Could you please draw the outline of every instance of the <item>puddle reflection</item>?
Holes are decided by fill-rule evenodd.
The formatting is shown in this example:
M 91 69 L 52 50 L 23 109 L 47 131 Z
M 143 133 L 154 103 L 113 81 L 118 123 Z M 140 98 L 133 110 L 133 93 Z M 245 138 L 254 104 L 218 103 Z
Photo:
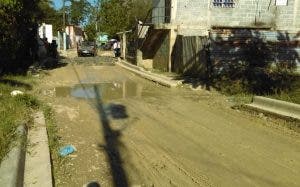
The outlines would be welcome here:
M 142 97 L 143 86 L 134 82 L 126 81 L 123 82 L 119 82 L 91 84 L 82 84 L 76 85 L 73 87 L 56 87 L 55 89 L 56 97 L 72 97 L 86 99 L 93 99 L 97 98 L 97 94 L 100 94 L 100 93 L 95 93 L 95 88 L 96 86 L 97 88 L 96 90 L 101 91 L 102 100 L 111 100 L 124 98 L 133 97 Z

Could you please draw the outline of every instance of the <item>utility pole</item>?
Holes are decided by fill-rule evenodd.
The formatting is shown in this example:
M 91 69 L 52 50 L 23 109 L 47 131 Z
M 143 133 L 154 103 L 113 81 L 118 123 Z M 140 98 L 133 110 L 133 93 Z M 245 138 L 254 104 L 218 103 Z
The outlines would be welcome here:
M 63 4 L 63 8 L 62 6 L 63 12 L 63 29 L 62 27 L 63 35 L 63 49 L 66 50 L 67 48 L 67 41 L 66 36 L 67 38 L 66 31 L 66 7 L 65 5 L 66 1 L 68 1 L 72 2 L 71 0 L 62 0 Z
M 63 32 L 65 32 L 65 28 L 66 24 L 65 19 L 66 21 L 65 7 L 65 0 L 63 0 Z
M 98 18 L 99 10 L 101 6 L 101 0 L 98 0 L 97 3 L 94 4 L 98 4 L 96 6 L 96 17 L 95 15 L 96 19 L 96 23 L 95 26 L 97 33 L 98 31 L 98 27 L 99 29 L 98 24 L 98 20 L 99 22 Z
M 63 8 L 62 6 L 63 12 L 63 29 L 62 27 L 63 35 L 63 50 L 65 51 L 67 48 L 66 32 L 66 17 L 65 8 L 65 4 L 66 0 L 62 0 L 63 2 Z

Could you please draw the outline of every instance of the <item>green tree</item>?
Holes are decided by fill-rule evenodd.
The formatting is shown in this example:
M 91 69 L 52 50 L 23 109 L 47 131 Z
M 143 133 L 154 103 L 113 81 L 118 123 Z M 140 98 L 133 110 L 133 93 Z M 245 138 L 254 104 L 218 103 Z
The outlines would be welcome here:
M 97 35 L 96 27 L 95 23 L 91 23 L 87 25 L 86 25 L 84 29 L 85 32 L 89 41 L 94 41 Z
M 113 35 L 117 32 L 118 32 L 127 28 L 128 18 L 128 13 L 127 15 L 128 10 L 126 8 L 128 7 L 123 6 L 123 1 L 121 0 L 106 0 L 108 1 L 104 1 L 101 5 L 100 15 L 101 31 L 106 32 L 111 35 Z
M 62 30 L 63 24 L 63 13 L 62 9 L 58 10 L 54 9 L 53 4 L 53 2 L 49 0 L 44 0 L 40 2 L 40 5 L 39 5 L 42 11 L 41 22 L 46 22 L 44 23 L 51 24 L 53 27 L 53 35 L 56 35 L 58 30 Z
M 0 64 L 0 73 L 15 72 L 20 72 L 24 71 L 32 64 L 34 59 L 34 55 L 37 50 L 36 38 L 37 34 L 37 27 L 43 15 L 43 12 L 38 4 L 42 1 L 40 0 L 0 0 Z
M 99 18 L 101 32 L 105 32 L 112 36 L 116 33 L 122 31 L 129 29 L 130 29 L 135 26 L 136 19 L 137 20 L 144 20 L 145 17 L 147 13 L 151 7 L 151 1 L 143 0 L 106 0 L 101 3 Z
M 72 24 L 79 25 L 83 24 L 86 21 L 90 14 L 91 5 L 90 4 L 87 0 L 81 0 L 75 1 L 77 0 L 72 0 L 71 2 L 71 6 L 69 7 L 70 15 L 70 20 Z
M 129 27 L 133 25 L 134 25 L 136 20 L 144 21 L 145 18 L 146 20 L 146 17 L 152 6 L 152 1 L 146 0 L 131 0 L 131 7 L 129 9 Z M 150 15 L 151 17 L 151 14 Z

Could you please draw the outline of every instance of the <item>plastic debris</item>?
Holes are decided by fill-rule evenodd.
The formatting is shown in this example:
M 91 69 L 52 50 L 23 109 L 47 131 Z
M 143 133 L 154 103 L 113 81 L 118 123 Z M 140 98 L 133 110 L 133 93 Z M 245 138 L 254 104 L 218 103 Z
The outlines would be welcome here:
M 19 90 L 15 90 L 10 93 L 11 95 L 11 96 L 15 97 L 13 96 L 22 95 L 25 93 Z
M 76 151 L 76 148 L 72 145 L 69 145 L 62 147 L 59 151 L 60 156 L 64 157 L 70 154 L 71 154 Z

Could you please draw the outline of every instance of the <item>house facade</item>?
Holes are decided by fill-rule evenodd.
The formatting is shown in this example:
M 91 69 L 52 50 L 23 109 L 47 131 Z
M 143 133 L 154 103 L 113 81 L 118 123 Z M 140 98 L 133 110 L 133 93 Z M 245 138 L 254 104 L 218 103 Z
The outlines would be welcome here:
M 153 10 L 153 24 L 169 24 L 169 26 L 177 27 L 178 31 L 178 34 L 189 35 L 202 34 L 206 31 L 214 27 L 248 28 L 268 28 L 277 30 L 300 31 L 300 0 L 200 0 L 153 0 L 154 9 Z M 162 17 L 158 18 L 158 16 L 170 16 L 170 19 L 161 20 Z M 280 2 L 286 2 L 284 3 L 278 3 Z
M 186 66 L 179 63 L 188 63 L 189 59 L 193 57 L 197 51 L 202 49 L 202 42 L 206 42 L 205 37 L 209 39 L 212 43 L 211 55 L 212 61 L 227 55 L 241 46 L 235 46 L 225 49 L 223 46 L 224 42 L 232 40 L 239 42 L 251 38 L 259 38 L 267 42 L 280 43 L 275 52 L 277 56 L 284 57 L 285 50 L 292 50 L 294 61 L 299 64 L 300 48 L 300 0 L 153 0 L 153 8 L 151 22 L 152 26 L 144 40 L 143 45 L 140 49 L 144 60 L 152 59 L 153 67 L 165 71 L 175 71 L 180 73 L 184 70 L 173 66 Z M 184 50 L 195 51 L 190 54 L 186 53 L 178 56 Z M 185 59 L 184 62 L 177 62 L 178 58 Z M 185 46 L 192 46 L 192 49 L 185 49 Z M 137 63 L 143 66 L 143 60 Z M 220 45 L 215 41 L 222 41 Z M 195 37 L 194 39 L 187 37 Z M 179 50 L 177 48 L 184 48 Z
M 47 38 L 47 40 L 50 44 L 52 42 L 53 38 L 53 34 L 52 25 L 43 23 L 43 24 L 40 25 L 38 31 L 39 37 L 42 39 Z
M 74 25 L 67 25 L 65 29 L 66 35 L 67 33 L 67 39 L 66 37 L 67 43 L 67 48 L 75 48 L 77 47 L 77 43 L 79 43 L 83 41 L 84 37 L 84 33 L 81 27 Z

